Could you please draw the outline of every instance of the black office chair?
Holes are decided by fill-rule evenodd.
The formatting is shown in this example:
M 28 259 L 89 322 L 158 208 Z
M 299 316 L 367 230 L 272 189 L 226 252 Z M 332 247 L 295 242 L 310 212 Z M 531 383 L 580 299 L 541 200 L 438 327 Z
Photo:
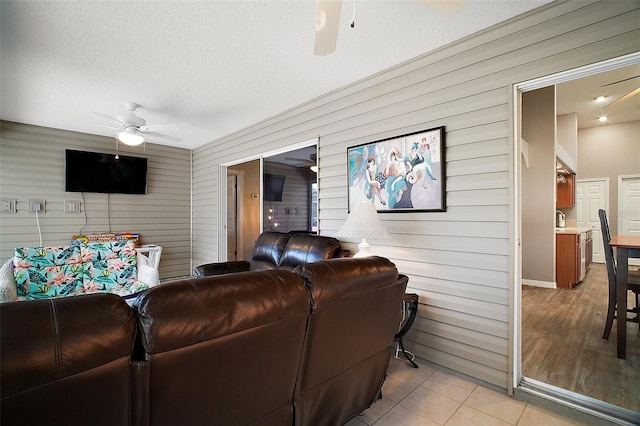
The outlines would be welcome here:
M 616 276 L 616 264 L 613 255 L 613 249 L 609 243 L 611 238 L 606 211 L 600 208 L 598 212 L 600 220 L 604 250 L 607 268 L 607 273 L 609 286 L 608 305 L 607 316 L 603 335 L 603 339 L 608 339 L 610 334 L 613 322 L 616 317 L 615 313 L 616 309 L 616 291 L 617 287 Z M 640 306 L 639 302 L 640 286 L 640 272 L 636 271 L 629 271 L 628 278 L 627 289 L 635 294 L 636 307 L 632 309 L 627 309 L 627 313 L 633 313 L 636 315 L 626 320 L 630 322 L 638 323 L 640 328 Z

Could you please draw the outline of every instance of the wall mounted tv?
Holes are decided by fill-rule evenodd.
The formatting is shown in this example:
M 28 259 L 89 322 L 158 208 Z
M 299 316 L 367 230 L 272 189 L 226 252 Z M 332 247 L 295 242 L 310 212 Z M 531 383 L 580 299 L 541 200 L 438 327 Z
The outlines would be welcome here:
M 263 197 L 265 201 L 282 201 L 283 189 L 284 188 L 285 176 L 283 175 L 277 175 L 265 173 L 264 176 L 264 188 L 264 197 Z
M 115 193 L 128 194 L 146 194 L 147 180 L 147 158 L 125 156 L 121 155 L 107 154 L 66 149 L 65 181 L 65 191 L 72 192 Z

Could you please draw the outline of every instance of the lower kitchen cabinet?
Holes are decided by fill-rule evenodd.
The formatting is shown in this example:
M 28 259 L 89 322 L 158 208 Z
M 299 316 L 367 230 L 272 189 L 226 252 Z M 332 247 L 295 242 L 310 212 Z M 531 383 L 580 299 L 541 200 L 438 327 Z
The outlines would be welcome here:
M 592 251 L 593 247 L 591 230 L 580 233 L 556 233 L 556 284 L 558 288 L 571 288 L 581 282 L 592 261 Z

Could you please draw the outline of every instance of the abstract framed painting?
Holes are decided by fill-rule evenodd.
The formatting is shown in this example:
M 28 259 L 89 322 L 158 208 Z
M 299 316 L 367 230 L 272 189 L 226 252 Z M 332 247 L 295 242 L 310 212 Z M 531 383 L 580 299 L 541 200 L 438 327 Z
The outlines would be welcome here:
M 368 200 L 373 202 L 378 212 L 441 212 L 446 211 L 445 172 L 445 126 L 434 128 L 354 146 L 347 148 L 348 164 L 348 185 L 349 211 L 359 202 Z

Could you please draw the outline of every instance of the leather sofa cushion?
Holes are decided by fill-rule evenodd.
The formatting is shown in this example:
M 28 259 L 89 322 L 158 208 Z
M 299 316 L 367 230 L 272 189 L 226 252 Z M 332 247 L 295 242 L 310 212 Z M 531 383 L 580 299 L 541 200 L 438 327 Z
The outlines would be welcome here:
M 2 328 L 0 339 L 1 362 L 0 369 L 0 393 L 2 397 L 1 424 L 80 424 L 103 425 L 128 424 L 130 415 L 131 385 L 130 361 L 136 332 L 135 314 L 121 297 L 111 294 L 94 294 L 74 297 L 11 302 L 0 305 L 0 317 Z
M 348 258 L 334 259 L 301 265 L 295 270 L 306 278 L 312 297 L 313 310 L 310 323 L 306 352 L 295 398 L 296 414 L 296 425 L 307 426 L 344 424 L 370 406 L 376 399 L 382 386 L 392 351 L 393 342 L 400 320 L 400 309 L 408 278 L 398 273 L 394 265 L 386 259 L 378 257 L 356 259 Z
M 304 280 L 299 276 L 291 272 L 274 270 L 267 273 L 253 271 L 175 281 L 157 286 L 141 294 L 133 304 L 137 310 L 143 347 L 149 358 L 155 354 L 185 347 L 302 313 L 308 314 L 310 308 L 307 292 L 304 288 Z
M 287 233 L 273 232 L 263 232 L 256 241 L 250 261 L 252 271 L 275 269 L 280 262 L 281 256 L 291 235 Z
M 231 261 L 215 263 L 211 263 L 200 265 L 194 268 L 195 275 L 198 277 L 203 277 L 216 275 L 220 275 L 232 273 L 250 271 L 250 262 L 241 260 L 239 261 Z
M 293 425 L 293 397 L 300 361 L 302 357 L 310 309 L 309 296 L 302 277 L 289 271 L 272 271 L 245 272 L 166 283 L 150 289 L 136 300 L 143 346 L 149 367 L 149 378 L 145 385 L 150 404 L 143 414 L 148 416 L 148 426 L 201 425 Z
M 385 258 L 374 256 L 360 259 L 348 258 L 340 258 L 325 262 L 301 264 L 294 271 L 305 277 L 310 290 L 314 307 L 369 291 L 379 287 L 384 287 L 398 278 L 398 271 L 392 262 Z M 377 278 L 374 282 L 371 278 L 371 274 L 375 274 Z
M 292 270 L 299 265 L 328 259 L 338 257 L 341 247 L 340 241 L 332 237 L 304 234 L 294 234 L 289 238 L 277 268 L 282 269 Z

